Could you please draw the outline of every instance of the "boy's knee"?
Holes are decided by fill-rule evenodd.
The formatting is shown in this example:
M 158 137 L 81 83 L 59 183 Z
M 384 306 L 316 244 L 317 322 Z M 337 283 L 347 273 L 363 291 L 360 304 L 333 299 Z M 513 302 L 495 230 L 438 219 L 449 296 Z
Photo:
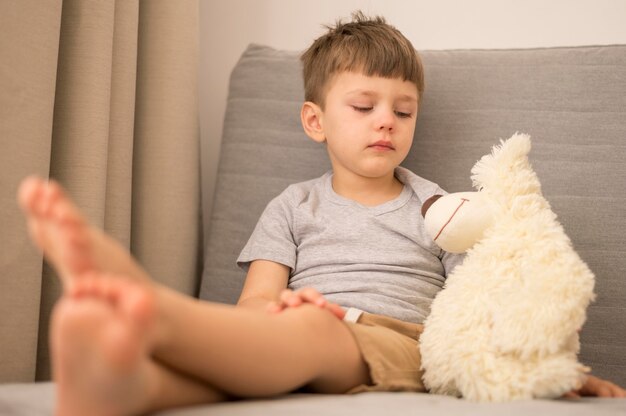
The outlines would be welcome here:
M 316 369 L 317 375 L 307 386 L 314 391 L 321 393 L 343 393 L 358 385 L 370 382 L 368 366 L 363 360 L 357 345 L 346 323 L 328 310 L 311 304 L 306 304 L 292 309 L 291 316 L 301 332 L 293 335 L 302 336 L 307 342 L 309 352 L 317 351 L 318 356 L 323 357 Z

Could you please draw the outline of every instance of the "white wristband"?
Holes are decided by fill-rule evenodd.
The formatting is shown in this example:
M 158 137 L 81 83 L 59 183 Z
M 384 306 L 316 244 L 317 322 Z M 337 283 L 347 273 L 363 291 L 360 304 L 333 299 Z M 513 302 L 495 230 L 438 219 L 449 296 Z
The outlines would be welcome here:
M 346 313 L 343 320 L 348 322 L 352 322 L 356 323 L 363 312 L 363 311 L 356 308 L 349 308 Z

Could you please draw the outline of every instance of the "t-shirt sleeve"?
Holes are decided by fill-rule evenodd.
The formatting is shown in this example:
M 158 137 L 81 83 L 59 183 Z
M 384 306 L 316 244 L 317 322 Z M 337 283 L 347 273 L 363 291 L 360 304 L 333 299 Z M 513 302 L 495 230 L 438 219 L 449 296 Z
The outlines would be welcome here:
M 441 261 L 444 267 L 444 273 L 446 278 L 451 274 L 456 267 L 462 263 L 465 257 L 466 253 L 459 254 L 444 252 L 443 257 L 442 255 Z
M 270 202 L 265 209 L 258 222 L 250 238 L 237 259 L 237 265 L 247 271 L 252 261 L 257 260 L 267 260 L 286 265 L 293 270 L 296 264 L 296 246 L 293 233 L 293 208 L 289 201 L 289 189 L 288 189 Z

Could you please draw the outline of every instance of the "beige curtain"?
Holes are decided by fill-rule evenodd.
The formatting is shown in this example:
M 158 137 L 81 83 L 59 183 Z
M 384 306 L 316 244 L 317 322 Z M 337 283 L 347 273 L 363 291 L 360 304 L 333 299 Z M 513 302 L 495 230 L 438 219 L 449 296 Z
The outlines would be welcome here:
M 195 294 L 199 272 L 200 232 L 199 150 L 197 100 L 198 0 L 1 0 L 0 5 L 0 362 L 0 382 L 26 382 L 50 378 L 47 339 L 49 314 L 60 293 L 58 280 L 28 239 L 24 221 L 15 201 L 16 189 L 22 178 L 33 173 L 60 181 L 93 223 L 103 228 L 130 249 L 155 279 L 187 294 Z

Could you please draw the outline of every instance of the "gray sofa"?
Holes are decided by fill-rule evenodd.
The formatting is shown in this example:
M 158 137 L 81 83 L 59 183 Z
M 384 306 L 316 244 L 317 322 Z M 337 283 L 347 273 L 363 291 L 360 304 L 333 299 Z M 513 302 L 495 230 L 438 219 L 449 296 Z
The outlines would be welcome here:
M 626 46 L 614 46 L 512 50 L 422 51 L 426 74 L 426 90 L 417 126 L 414 147 L 403 165 L 450 191 L 470 190 L 469 169 L 492 145 L 518 131 L 530 134 L 534 140 L 530 159 L 541 180 L 545 194 L 580 254 L 596 274 L 597 301 L 588 309 L 588 320 L 581 334 L 581 361 L 593 368 L 593 373 L 626 386 L 626 209 Z M 235 267 L 235 260 L 267 202 L 291 183 L 320 176 L 330 167 L 324 149 L 306 138 L 299 123 L 299 109 L 303 95 L 297 53 L 252 44 L 245 52 L 232 73 L 215 199 L 210 221 L 200 298 L 234 304 L 242 287 L 244 273 Z M 535 400 L 496 404 L 477 404 L 456 398 L 414 393 L 368 393 L 352 396 L 296 394 L 265 400 L 242 401 L 163 412 L 162 415 L 288 415 L 445 414 L 626 415 L 626 399 Z M 0 415 L 50 415 L 55 387 L 50 383 L 0 386 Z

